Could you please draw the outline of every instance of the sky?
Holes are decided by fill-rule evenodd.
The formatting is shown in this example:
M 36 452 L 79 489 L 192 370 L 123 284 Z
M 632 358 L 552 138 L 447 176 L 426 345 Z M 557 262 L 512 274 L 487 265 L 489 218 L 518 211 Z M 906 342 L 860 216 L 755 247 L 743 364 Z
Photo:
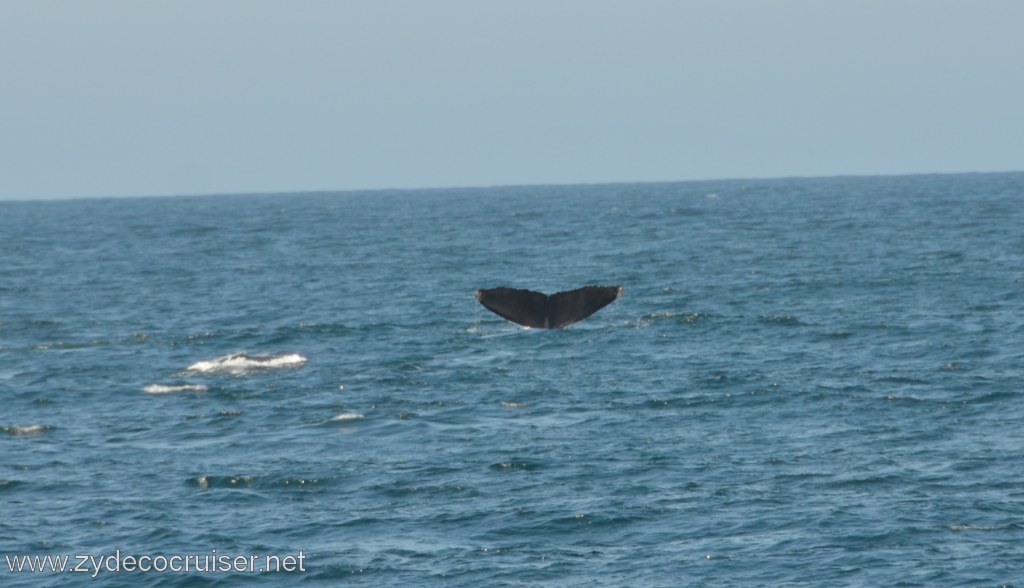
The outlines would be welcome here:
M 1017 0 L 630 0 L 123 0 L 0 0 L 0 200 L 438 187 L 1024 170 L 1024 2 Z

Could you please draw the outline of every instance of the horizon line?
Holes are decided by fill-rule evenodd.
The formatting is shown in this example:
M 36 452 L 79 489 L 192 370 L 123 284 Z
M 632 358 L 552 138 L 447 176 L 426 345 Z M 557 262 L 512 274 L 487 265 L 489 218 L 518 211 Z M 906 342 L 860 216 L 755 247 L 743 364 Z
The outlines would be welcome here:
M 1002 175 L 1024 173 L 1022 170 L 937 172 L 871 173 L 850 173 L 807 175 L 794 175 L 705 178 L 701 179 L 657 180 L 584 181 L 539 183 L 526 182 L 522 183 L 409 187 L 348 188 L 322 188 L 232 192 L 216 191 L 173 194 L 169 193 L 110 195 L 94 195 L 12 198 L 0 198 L 0 203 L 50 202 L 54 203 L 76 200 L 113 200 L 232 197 L 254 197 L 267 196 L 375 193 L 481 190 L 549 187 L 598 186 L 610 186 L 758 181 L 811 180 L 854 178 L 893 178 L 923 176 Z

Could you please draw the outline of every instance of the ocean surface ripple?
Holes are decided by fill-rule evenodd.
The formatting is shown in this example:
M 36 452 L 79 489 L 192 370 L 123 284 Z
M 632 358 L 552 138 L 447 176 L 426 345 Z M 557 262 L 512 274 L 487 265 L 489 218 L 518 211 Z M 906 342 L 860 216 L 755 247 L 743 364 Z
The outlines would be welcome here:
M 804 179 L 0 203 L 0 561 L 0 584 L 78 586 L 91 574 L 12 572 L 9 557 L 28 555 L 304 555 L 304 572 L 98 572 L 97 586 L 192 586 L 265 584 L 506 586 L 983 586 L 1024 585 L 1024 173 Z M 504 321 L 475 302 L 475 289 L 509 285 L 551 292 L 589 284 L 622 284 L 622 298 L 585 321 L 563 330 L 528 330 Z

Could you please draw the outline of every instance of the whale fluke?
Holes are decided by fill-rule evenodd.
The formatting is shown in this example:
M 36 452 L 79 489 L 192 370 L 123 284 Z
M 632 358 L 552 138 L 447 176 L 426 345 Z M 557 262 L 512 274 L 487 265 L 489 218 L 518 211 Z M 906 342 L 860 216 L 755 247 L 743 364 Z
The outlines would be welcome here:
M 617 299 L 623 290 L 623 286 L 587 286 L 550 295 L 530 290 L 502 287 L 490 289 L 481 289 L 476 292 L 476 298 L 482 305 L 496 314 L 508 320 L 527 327 L 538 328 L 562 328 L 586 318 Z

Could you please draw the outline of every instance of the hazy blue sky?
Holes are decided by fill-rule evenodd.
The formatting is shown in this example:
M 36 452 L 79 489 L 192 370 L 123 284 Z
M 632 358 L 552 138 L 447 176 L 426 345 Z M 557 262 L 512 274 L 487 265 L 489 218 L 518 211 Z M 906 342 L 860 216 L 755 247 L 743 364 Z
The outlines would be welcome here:
M 771 176 L 1022 170 L 1024 160 L 1024 0 L 706 0 L 506 0 L 310 1 L 244 0 L 106 1 L 0 0 L 0 199 L 661 180 Z

